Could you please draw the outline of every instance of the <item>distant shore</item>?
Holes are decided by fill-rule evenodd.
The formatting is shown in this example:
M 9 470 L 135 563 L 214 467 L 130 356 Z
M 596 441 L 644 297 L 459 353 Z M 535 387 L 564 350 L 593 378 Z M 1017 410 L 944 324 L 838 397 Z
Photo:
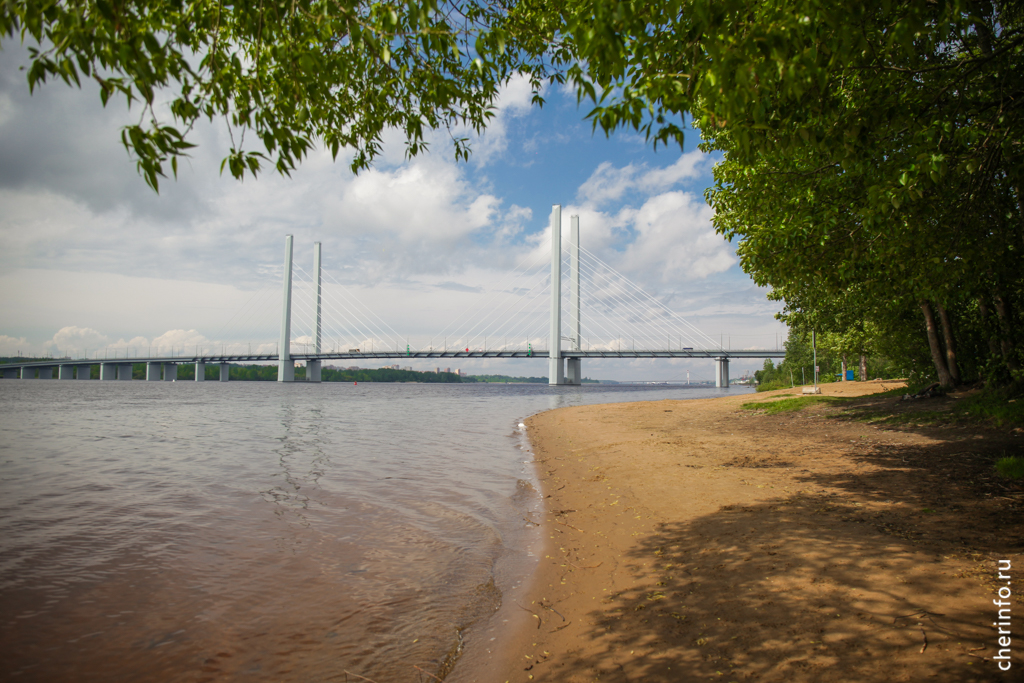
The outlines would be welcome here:
M 1011 511 L 993 493 L 988 450 L 1019 444 L 1020 436 L 1005 430 L 874 423 L 863 417 L 879 407 L 889 411 L 898 395 L 853 400 L 837 407 L 829 396 L 855 397 L 900 387 L 892 382 L 824 384 L 826 400 L 798 411 L 772 414 L 741 405 L 799 395 L 799 389 L 713 399 L 594 405 L 558 409 L 533 416 L 526 421 L 545 498 L 545 545 L 534 581 L 520 605 L 528 618 L 480 681 L 826 681 L 986 681 L 996 679 L 993 598 L 996 559 L 1005 559 L 1022 569 L 1020 499 Z M 861 420 L 837 413 L 852 406 L 861 410 Z M 1016 600 L 1013 613 L 1024 613 Z

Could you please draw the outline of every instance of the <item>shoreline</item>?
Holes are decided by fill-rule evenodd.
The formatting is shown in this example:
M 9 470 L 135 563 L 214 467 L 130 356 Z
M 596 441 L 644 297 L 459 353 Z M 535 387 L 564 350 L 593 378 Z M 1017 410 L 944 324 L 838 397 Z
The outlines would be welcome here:
M 705 678 L 726 681 L 899 680 L 984 681 L 999 675 L 990 657 L 995 653 L 991 611 L 995 557 L 1022 567 L 1020 497 L 1012 497 L 1011 512 L 989 492 L 958 484 L 956 450 L 982 451 L 1020 442 L 1016 434 L 983 428 L 897 428 L 837 416 L 840 409 L 822 402 L 799 412 L 772 414 L 741 409 L 742 404 L 800 394 L 798 389 L 717 398 L 604 404 L 559 408 L 526 419 L 544 504 L 543 541 L 539 564 L 522 598 L 520 621 L 502 649 L 472 680 L 519 681 L 672 681 Z M 856 396 L 884 390 L 880 382 L 823 384 L 823 396 Z M 926 465 L 943 462 L 942 473 Z

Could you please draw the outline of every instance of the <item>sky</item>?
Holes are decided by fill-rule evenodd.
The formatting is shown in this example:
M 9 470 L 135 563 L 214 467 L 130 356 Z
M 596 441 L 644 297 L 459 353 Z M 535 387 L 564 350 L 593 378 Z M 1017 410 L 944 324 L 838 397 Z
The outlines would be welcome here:
M 547 343 L 552 205 L 561 205 L 563 243 L 567 244 L 570 215 L 578 215 L 585 265 L 580 321 L 585 344 L 593 348 L 653 345 L 699 346 L 709 338 L 728 348 L 775 348 L 787 331 L 773 316 L 780 308 L 740 270 L 734 245 L 715 234 L 703 192 L 712 182 L 713 158 L 697 150 L 698 133 L 688 134 L 685 147 L 654 148 L 635 133 L 595 134 L 571 92 L 549 87 L 544 108 L 532 105 L 529 84 L 515 79 L 504 89 L 489 130 L 473 139 L 471 160 L 456 163 L 445 130 L 432 135 L 431 152 L 406 160 L 400 135 L 386 135 L 384 153 L 370 170 L 353 175 L 342 150 L 336 163 L 321 149 L 310 155 L 289 179 L 271 171 L 240 181 L 218 171 L 229 140 L 224 127 L 209 123 L 196 128 L 191 158 L 155 194 L 140 177 L 120 142 L 120 128 L 139 114 L 116 100 L 102 107 L 96 87 L 48 83 L 30 95 L 24 73 L 25 51 L 8 43 L 0 57 L 0 354 L 95 356 L 153 351 L 276 350 L 281 314 L 284 235 L 294 235 L 296 274 L 292 348 L 312 341 L 310 282 L 313 242 L 323 243 L 325 347 L 488 347 Z M 627 380 L 712 379 L 712 360 L 585 361 L 584 377 Z M 464 372 L 543 376 L 547 361 L 470 360 L 459 366 Z M 760 360 L 733 364 L 732 376 L 760 367 Z M 414 370 L 434 369 L 438 361 L 409 361 Z

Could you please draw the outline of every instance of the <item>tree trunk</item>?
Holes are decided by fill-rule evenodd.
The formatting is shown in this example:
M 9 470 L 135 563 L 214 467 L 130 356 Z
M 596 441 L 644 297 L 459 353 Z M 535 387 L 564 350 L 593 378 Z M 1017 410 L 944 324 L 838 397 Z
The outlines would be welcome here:
M 940 385 L 947 388 L 951 388 L 954 384 L 947 367 L 945 359 L 940 346 L 938 332 L 932 308 L 928 301 L 922 300 L 919 304 L 924 316 L 928 341 L 933 363 L 935 367 Z
M 1014 341 L 1012 337 L 1012 317 L 1009 304 L 1004 297 L 1000 293 L 996 293 L 994 299 L 996 311 L 999 319 L 1001 331 L 1000 339 L 1004 361 L 1009 369 L 1013 372 L 1020 371 L 1020 365 L 1016 358 L 1015 354 Z
M 941 324 L 946 351 L 947 368 L 954 383 L 958 385 L 962 382 L 956 360 L 955 343 L 952 329 L 949 317 L 945 308 L 936 304 L 935 309 L 938 313 Z
M 860 359 L 860 381 L 867 381 L 867 364 L 866 355 L 861 354 Z
M 841 381 L 844 382 L 847 380 L 847 358 L 846 354 L 843 354 L 841 364 Z
M 1000 357 L 1000 349 L 997 335 L 991 333 L 990 327 L 991 323 L 990 319 L 991 313 L 987 304 L 984 296 L 979 296 L 977 300 L 982 321 L 982 326 L 987 338 L 989 352 L 992 359 Z

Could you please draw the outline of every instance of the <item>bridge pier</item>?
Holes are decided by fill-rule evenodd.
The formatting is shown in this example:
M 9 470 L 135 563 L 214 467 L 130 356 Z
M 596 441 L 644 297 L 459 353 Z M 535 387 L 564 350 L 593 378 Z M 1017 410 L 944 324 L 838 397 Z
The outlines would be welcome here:
M 173 363 L 164 363 L 163 366 L 164 374 L 163 381 L 172 381 L 176 379 L 177 373 L 177 365 Z
M 54 366 L 46 366 L 44 367 L 38 367 L 38 379 L 53 379 Z
M 74 379 L 74 366 L 70 365 L 60 365 L 58 372 L 58 379 L 63 380 L 70 380 Z
M 566 371 L 566 384 L 573 385 L 581 385 L 581 358 L 568 358 L 566 361 L 567 370 Z
M 3 370 L 3 379 L 18 379 L 20 375 L 19 368 L 7 368 Z
M 159 381 L 162 379 L 161 374 L 161 362 L 147 362 L 146 373 L 146 381 Z
M 196 361 L 195 366 L 195 381 L 205 381 L 205 363 Z
M 306 377 L 307 381 L 316 382 L 321 382 L 322 370 L 322 362 L 318 360 L 316 361 L 306 361 Z
M 133 364 L 118 364 L 118 380 L 132 380 L 133 368 Z
M 219 366 L 219 382 L 229 382 L 229 365 L 226 363 L 220 363 Z
M 102 381 L 115 380 L 117 373 L 117 364 L 110 362 L 104 362 L 100 364 L 100 380 Z
M 729 359 L 724 357 L 715 358 L 716 368 L 716 387 L 723 388 L 729 388 Z
M 76 379 L 81 380 L 87 380 L 91 379 L 91 365 L 78 365 L 76 372 Z
M 35 379 L 35 368 L 22 367 L 20 368 L 19 379 Z

